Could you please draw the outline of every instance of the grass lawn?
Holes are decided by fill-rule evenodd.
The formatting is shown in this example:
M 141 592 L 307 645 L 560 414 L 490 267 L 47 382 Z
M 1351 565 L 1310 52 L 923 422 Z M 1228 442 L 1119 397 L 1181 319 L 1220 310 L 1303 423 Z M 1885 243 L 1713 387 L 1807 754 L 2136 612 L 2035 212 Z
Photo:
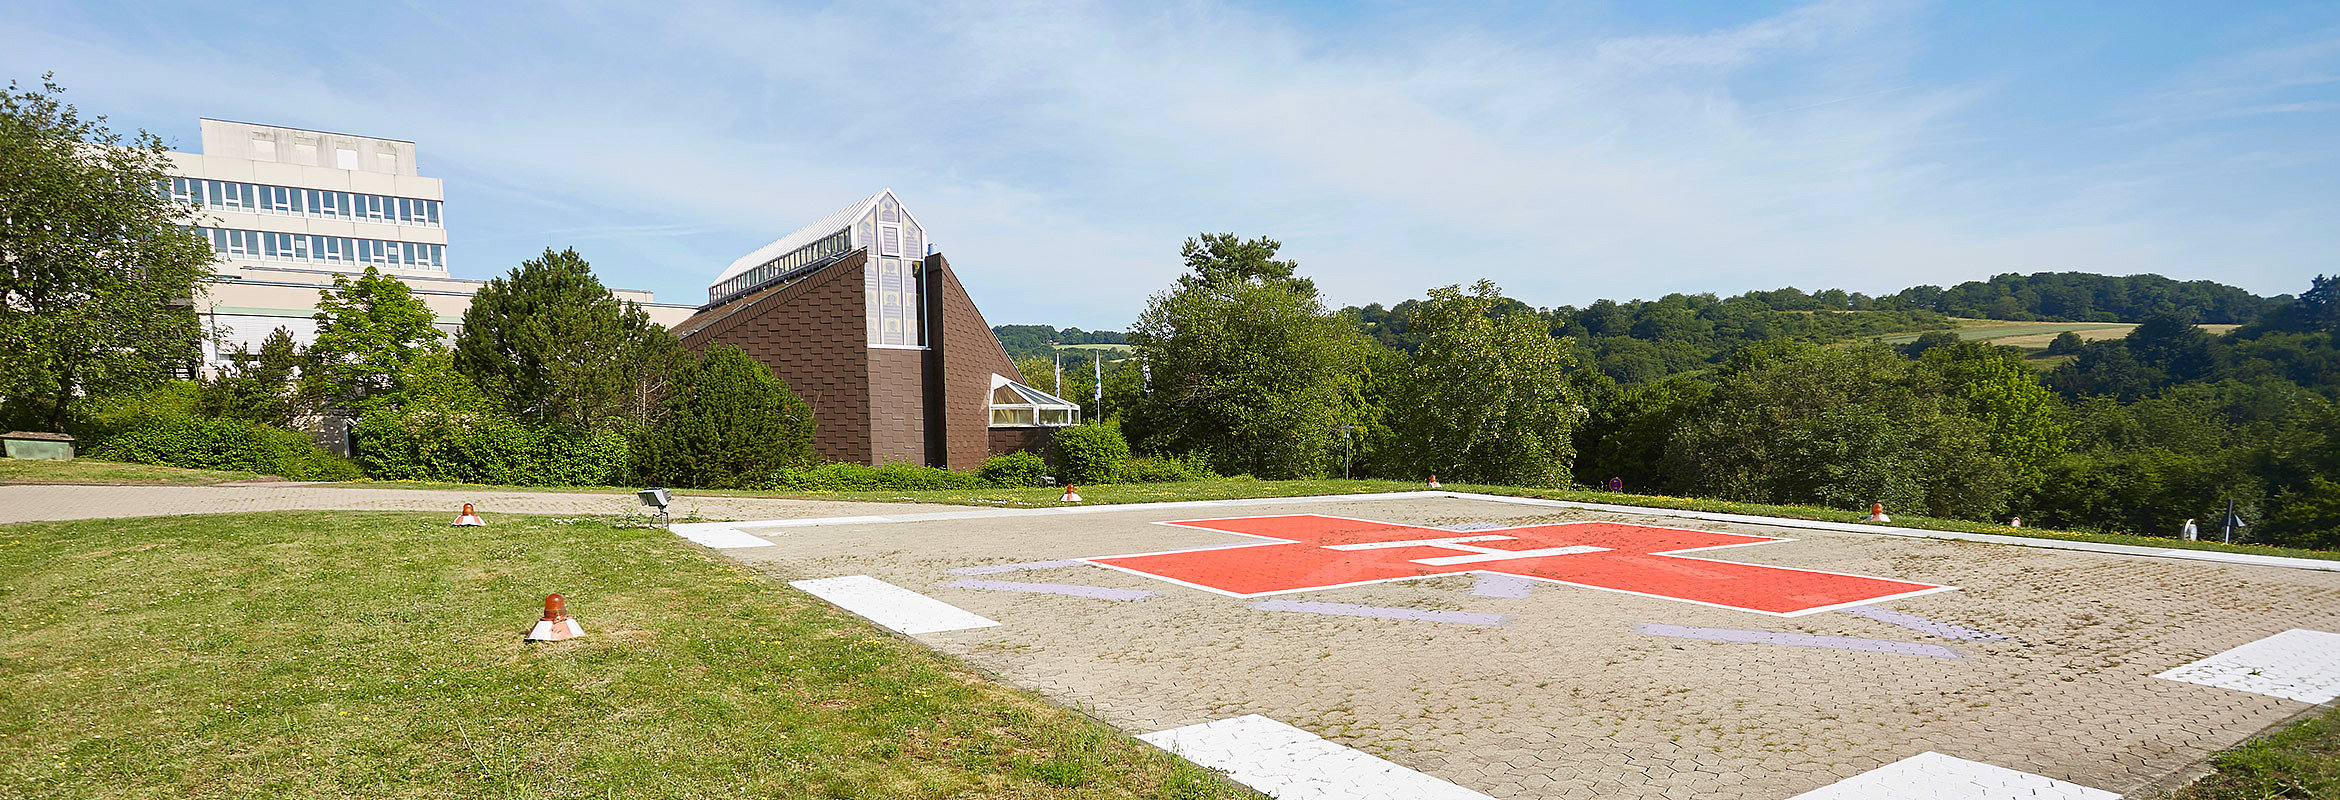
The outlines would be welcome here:
M 0 484 L 132 484 L 199 485 L 258 478 L 259 473 L 189 469 L 94 460 L 85 457 L 70 460 L 24 459 L 0 458 Z
M 1088 719 L 1008 688 L 729 561 L 711 558 L 660 529 L 619 529 L 600 521 L 505 516 L 489 528 L 450 529 L 438 514 L 313 512 L 18 524 L 0 533 L 0 795 L 12 798 L 300 798 L 1109 797 L 1244 797 L 1240 788 Z M 563 592 L 588 636 L 552 645 L 522 642 L 547 592 Z
M 2340 708 L 2331 709 L 2294 725 L 2260 737 L 2212 758 L 2216 772 L 2171 795 L 2174 800 L 2268 800 L 2272 798 L 2302 798 L 2318 800 L 2340 799 Z

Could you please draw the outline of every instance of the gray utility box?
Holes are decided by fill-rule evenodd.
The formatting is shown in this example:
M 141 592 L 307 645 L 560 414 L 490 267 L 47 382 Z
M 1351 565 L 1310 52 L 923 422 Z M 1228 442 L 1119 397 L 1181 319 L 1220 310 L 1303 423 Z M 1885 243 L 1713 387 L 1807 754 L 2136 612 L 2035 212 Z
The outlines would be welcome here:
M 66 434 L 13 431 L 0 436 L 0 441 L 4 441 L 6 457 L 20 459 L 45 459 L 68 460 L 74 457 L 74 438 Z

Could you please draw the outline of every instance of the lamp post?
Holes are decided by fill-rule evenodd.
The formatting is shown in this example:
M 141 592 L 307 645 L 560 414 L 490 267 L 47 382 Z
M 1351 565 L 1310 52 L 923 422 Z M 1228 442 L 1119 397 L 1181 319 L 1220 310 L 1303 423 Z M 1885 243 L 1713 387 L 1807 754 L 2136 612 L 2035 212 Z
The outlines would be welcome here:
M 1351 433 L 1354 427 L 1353 425 L 1344 424 L 1335 427 L 1342 433 L 1344 446 L 1344 480 L 1351 480 Z

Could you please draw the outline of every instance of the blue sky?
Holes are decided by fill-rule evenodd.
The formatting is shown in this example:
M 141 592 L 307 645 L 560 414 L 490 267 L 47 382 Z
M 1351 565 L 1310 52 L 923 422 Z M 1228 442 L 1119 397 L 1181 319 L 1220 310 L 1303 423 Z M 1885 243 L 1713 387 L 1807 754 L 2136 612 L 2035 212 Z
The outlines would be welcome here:
M 1531 305 L 1796 286 L 1878 292 L 2044 269 L 2221 280 L 2264 294 L 2297 293 L 2340 252 L 2340 3 L 1985 2 L 1304 4 L 858 3 L 811 7 L 728 2 L 262 3 L 0 3 L 0 75 L 27 83 L 52 70 L 78 106 L 194 150 L 199 115 L 415 140 L 423 173 L 446 179 L 452 272 L 486 279 L 547 246 L 577 246 L 609 283 L 692 303 L 731 259 L 880 188 L 893 188 L 928 228 L 993 322 L 1121 328 L 1178 272 L 1178 244 L 1200 230 L 1276 237 L 1336 304 L 1394 303 L 1438 286 L 1489 277 Z

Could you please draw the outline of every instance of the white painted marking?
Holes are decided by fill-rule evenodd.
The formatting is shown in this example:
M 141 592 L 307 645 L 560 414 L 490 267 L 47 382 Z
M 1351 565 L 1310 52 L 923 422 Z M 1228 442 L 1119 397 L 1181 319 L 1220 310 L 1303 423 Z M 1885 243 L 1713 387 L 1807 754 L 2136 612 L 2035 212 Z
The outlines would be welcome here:
M 996 626 L 1000 623 L 932 598 L 865 575 L 795 581 L 788 584 L 887 628 L 910 635 Z
M 1484 551 L 1478 554 L 1415 559 L 1410 562 L 1434 566 L 1442 566 L 1578 554 L 1607 551 L 1611 548 L 1584 545 L 1577 545 L 1519 551 L 1513 551 L 1490 548 L 1473 548 Z
M 671 525 L 670 531 L 683 538 L 713 549 L 730 549 L 772 546 L 770 541 L 726 526 L 702 523 Z
M 2316 705 L 2340 698 L 2340 634 L 2295 628 L 2159 674 L 2158 678 L 2285 698 Z
M 2006 768 L 1930 752 L 1926 752 L 1794 797 L 1789 800 L 2119 800 L 2120 794 Z
M 1142 735 L 1138 738 L 1206 767 L 1223 770 L 1234 780 L 1280 800 L 1493 800 L 1487 795 L 1326 740 L 1311 733 L 1259 715 L 1247 715 Z

